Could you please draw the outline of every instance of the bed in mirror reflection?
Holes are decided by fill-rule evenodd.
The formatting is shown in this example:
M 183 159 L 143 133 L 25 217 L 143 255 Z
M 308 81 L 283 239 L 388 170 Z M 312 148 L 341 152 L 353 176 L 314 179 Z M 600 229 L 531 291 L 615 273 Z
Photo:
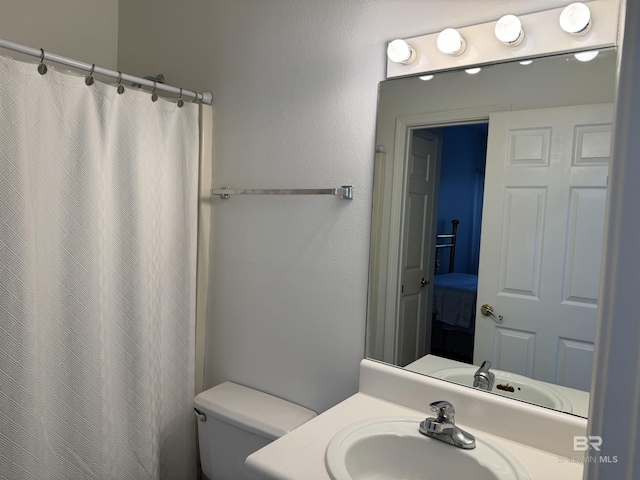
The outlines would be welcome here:
M 473 363 L 473 350 L 475 327 L 475 316 L 478 282 L 477 269 L 478 271 L 477 256 L 475 262 L 467 260 L 456 270 L 456 254 L 466 253 L 467 250 L 473 250 L 473 235 L 462 236 L 458 241 L 458 230 L 461 222 L 456 218 L 452 219 L 450 231 L 440 230 L 441 223 L 446 223 L 447 217 L 446 209 L 438 213 L 438 232 L 436 236 L 433 288 L 431 353 L 467 363 Z M 443 198 L 442 179 L 443 175 L 441 171 L 441 181 L 440 198 Z M 439 202 L 440 205 L 450 206 L 450 202 Z M 473 205 L 473 201 L 467 203 L 463 200 L 462 204 Z M 462 232 L 466 231 L 463 225 Z M 450 183 L 455 187 L 456 183 Z

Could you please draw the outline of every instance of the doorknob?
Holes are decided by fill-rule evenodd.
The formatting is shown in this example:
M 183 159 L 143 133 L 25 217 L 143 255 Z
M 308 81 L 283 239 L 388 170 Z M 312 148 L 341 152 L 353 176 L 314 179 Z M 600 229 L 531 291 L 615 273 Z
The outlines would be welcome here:
M 420 283 L 421 287 L 423 287 L 427 285 L 428 283 L 429 285 L 429 281 L 427 280 L 423 277 Z
M 486 316 L 491 316 L 498 321 L 502 321 L 504 317 L 500 315 L 498 316 L 495 314 L 492 306 L 488 304 L 485 304 L 481 306 L 481 313 Z

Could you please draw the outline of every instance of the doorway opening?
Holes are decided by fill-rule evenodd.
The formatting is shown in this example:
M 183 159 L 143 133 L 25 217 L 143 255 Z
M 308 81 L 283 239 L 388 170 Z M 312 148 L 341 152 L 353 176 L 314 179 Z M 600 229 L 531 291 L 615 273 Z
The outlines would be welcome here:
M 488 130 L 488 122 L 443 127 L 439 129 L 442 135 L 442 150 L 437 193 L 437 234 L 431 239 L 435 252 L 432 308 L 426 310 L 431 316 L 431 353 L 443 357 L 468 363 L 473 363 L 474 335 L 481 231 Z

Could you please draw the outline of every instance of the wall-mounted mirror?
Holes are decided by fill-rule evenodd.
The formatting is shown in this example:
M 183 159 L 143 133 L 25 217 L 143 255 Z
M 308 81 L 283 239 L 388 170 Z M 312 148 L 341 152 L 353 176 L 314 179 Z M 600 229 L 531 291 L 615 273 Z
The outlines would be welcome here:
M 381 82 L 379 94 L 367 340 L 367 357 L 472 387 L 483 375 L 478 370 L 484 361 L 491 361 L 492 392 L 586 417 L 591 377 L 608 168 L 610 157 L 617 56 L 614 48 L 593 52 L 563 55 L 485 66 L 474 74 L 464 70 L 445 72 L 430 77 L 408 77 Z

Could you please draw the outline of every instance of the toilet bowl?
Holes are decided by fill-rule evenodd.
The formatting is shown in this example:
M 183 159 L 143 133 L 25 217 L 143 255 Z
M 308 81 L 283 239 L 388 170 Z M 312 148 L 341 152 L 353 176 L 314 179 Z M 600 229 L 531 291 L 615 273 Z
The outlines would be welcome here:
M 197 395 L 194 401 L 196 414 L 198 418 L 198 434 L 202 471 L 209 480 L 235 480 L 242 479 L 245 459 L 252 453 L 272 442 L 316 416 L 315 412 L 271 395 L 231 382 L 225 382 Z

